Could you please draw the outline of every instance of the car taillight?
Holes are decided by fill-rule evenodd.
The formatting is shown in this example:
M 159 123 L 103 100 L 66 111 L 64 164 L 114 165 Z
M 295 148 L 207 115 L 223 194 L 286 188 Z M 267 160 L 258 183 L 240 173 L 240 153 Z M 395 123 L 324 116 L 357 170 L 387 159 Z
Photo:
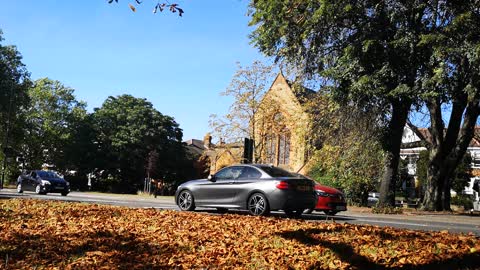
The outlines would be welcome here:
M 277 181 L 276 188 L 284 190 L 289 189 L 290 189 L 291 186 L 290 186 L 288 182 L 284 181 L 279 181 L 278 183 Z

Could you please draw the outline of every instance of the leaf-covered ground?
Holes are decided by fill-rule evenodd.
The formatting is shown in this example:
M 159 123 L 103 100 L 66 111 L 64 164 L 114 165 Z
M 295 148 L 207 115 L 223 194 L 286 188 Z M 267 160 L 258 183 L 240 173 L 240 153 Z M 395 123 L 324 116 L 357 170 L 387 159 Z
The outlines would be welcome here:
M 136 209 L 86 204 L 31 200 L 3 199 L 0 203 L 0 269 L 208 269 L 214 268 L 257 269 L 374 269 L 392 268 L 413 269 L 480 269 L 480 240 L 472 235 L 462 235 L 439 232 L 434 233 L 334 223 L 317 223 L 274 217 L 257 217 L 235 214 L 215 215 L 146 209 Z

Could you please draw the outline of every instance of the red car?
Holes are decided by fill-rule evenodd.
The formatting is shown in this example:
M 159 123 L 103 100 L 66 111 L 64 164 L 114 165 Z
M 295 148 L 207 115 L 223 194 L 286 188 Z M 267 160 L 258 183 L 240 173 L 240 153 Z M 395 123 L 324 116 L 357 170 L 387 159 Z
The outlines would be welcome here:
M 315 186 L 315 191 L 318 197 L 317 202 L 315 209 L 307 209 L 304 213 L 310 213 L 314 210 L 321 211 L 325 212 L 325 214 L 330 215 L 334 215 L 341 211 L 347 211 L 347 206 L 344 195 L 342 192 L 334 188 L 317 184 Z

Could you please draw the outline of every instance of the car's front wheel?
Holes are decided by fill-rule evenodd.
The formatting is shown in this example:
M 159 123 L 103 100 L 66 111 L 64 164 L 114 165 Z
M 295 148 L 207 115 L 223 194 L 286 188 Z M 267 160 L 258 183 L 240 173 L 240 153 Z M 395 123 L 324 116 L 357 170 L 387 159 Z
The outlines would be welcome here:
M 23 190 L 22 183 L 18 183 L 17 186 L 17 193 L 23 193 Z
M 177 204 L 181 211 L 193 211 L 195 208 L 194 198 L 191 192 L 187 190 L 183 190 L 183 192 L 182 190 L 178 196 L 177 203 Z
M 249 198 L 247 204 L 249 213 L 253 215 L 259 216 L 264 215 L 268 215 L 270 211 L 268 201 L 265 196 L 261 193 L 253 193 Z
M 35 189 L 35 193 L 40 195 L 44 194 L 42 195 L 46 194 L 46 192 L 42 192 L 41 185 L 37 185 Z

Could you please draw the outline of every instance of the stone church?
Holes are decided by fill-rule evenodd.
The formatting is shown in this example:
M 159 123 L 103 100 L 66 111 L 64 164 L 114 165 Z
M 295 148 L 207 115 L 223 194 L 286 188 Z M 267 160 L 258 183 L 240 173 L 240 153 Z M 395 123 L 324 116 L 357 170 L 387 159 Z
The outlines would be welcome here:
M 252 123 L 255 136 L 253 146 L 253 158 L 248 158 L 246 153 L 245 142 L 225 143 L 221 141 L 217 144 L 212 144 L 212 138 L 208 133 L 203 140 L 191 140 L 186 143 L 191 147 L 195 147 L 203 152 L 203 157 L 208 159 L 209 168 L 206 169 L 212 174 L 224 167 L 229 165 L 249 162 L 269 164 L 281 167 L 294 172 L 304 173 L 307 169 L 310 154 L 308 142 L 308 135 L 310 120 L 305 105 L 309 97 L 316 93 L 304 87 L 298 86 L 290 82 L 281 73 L 277 76 L 261 101 L 258 112 Z

